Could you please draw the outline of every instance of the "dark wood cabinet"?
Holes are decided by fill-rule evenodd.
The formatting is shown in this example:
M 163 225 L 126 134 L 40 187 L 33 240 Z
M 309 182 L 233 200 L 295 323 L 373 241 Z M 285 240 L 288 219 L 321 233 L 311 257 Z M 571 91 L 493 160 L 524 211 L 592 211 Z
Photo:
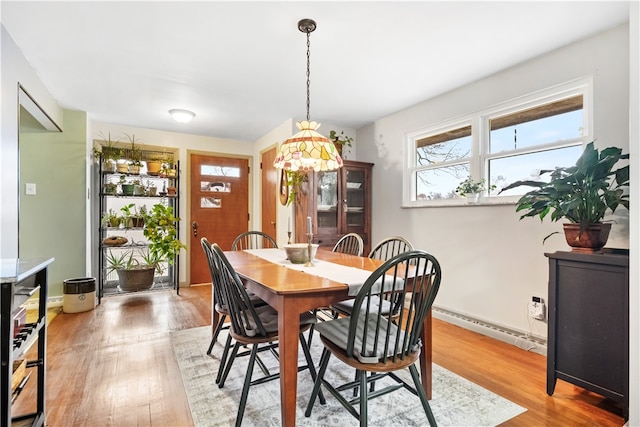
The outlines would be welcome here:
M 0 263 L 1 299 L 0 322 L 1 358 L 0 381 L 2 389 L 2 400 L 0 404 L 0 426 L 5 427 L 16 425 L 21 425 L 37 427 L 45 425 L 46 383 L 46 345 L 48 278 L 48 265 L 53 262 L 53 258 L 43 259 L 2 259 Z M 26 368 L 29 372 L 23 379 L 22 386 L 29 380 L 36 383 L 35 401 L 33 405 L 35 411 L 27 414 L 12 414 L 13 399 L 18 398 L 22 389 L 19 385 L 12 392 L 12 370 L 14 361 L 25 357 L 26 352 L 34 345 L 38 345 L 34 360 L 26 360 Z M 20 333 L 14 333 L 14 314 L 30 297 L 38 294 L 37 315 L 32 323 L 20 324 Z M 36 375 L 31 375 L 31 370 L 36 370 Z
M 313 241 L 323 247 L 332 248 L 342 235 L 353 232 L 358 234 L 364 239 L 364 256 L 368 254 L 371 248 L 371 173 L 373 164 L 369 163 L 345 160 L 343 167 L 335 171 L 317 172 L 309 174 L 307 182 L 303 183 L 295 199 L 295 242 L 307 242 L 307 227 L 306 218 L 311 216 L 313 225 Z
M 558 252 L 545 254 L 549 259 L 549 307 L 547 373 L 547 394 L 552 395 L 558 378 L 622 403 L 623 417 L 628 418 L 629 395 L 629 261 L 628 250 L 604 249 L 602 253 L 592 254 L 569 252 Z

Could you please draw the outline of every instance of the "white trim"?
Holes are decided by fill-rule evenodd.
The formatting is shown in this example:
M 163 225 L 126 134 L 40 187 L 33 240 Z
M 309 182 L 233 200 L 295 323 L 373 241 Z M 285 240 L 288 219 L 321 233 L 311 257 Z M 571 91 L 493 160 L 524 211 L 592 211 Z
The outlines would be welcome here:
M 469 206 L 468 200 L 462 199 L 412 200 L 417 191 L 415 175 L 420 171 L 434 169 L 434 166 L 416 167 L 416 140 L 450 130 L 471 125 L 472 154 L 468 161 L 471 177 L 487 179 L 488 164 L 489 160 L 543 151 L 549 149 L 580 145 L 584 146 L 593 139 L 593 76 L 586 76 L 518 97 L 506 100 L 475 113 L 448 120 L 410 132 L 405 133 L 404 140 L 403 201 L 402 208 L 453 206 Z M 489 119 L 563 99 L 577 95 L 583 95 L 583 131 L 581 137 L 530 147 L 496 153 L 489 153 Z M 516 203 L 518 196 L 494 196 L 481 197 L 481 205 L 499 205 Z M 457 164 L 468 159 L 457 159 L 453 161 L 440 163 L 438 167 Z

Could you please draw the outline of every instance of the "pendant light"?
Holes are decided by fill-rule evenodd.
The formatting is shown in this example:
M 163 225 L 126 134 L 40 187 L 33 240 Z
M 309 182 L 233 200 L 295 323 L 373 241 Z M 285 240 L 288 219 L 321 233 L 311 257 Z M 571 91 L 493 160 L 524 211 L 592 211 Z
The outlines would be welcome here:
M 325 171 L 338 169 L 344 164 L 334 145 L 330 140 L 316 131 L 320 127 L 319 123 L 310 120 L 310 35 L 316 28 L 316 22 L 310 19 L 303 19 L 298 22 L 298 29 L 307 35 L 306 102 L 306 120 L 295 123 L 300 131 L 280 144 L 279 152 L 274 161 L 274 167 L 291 171 Z

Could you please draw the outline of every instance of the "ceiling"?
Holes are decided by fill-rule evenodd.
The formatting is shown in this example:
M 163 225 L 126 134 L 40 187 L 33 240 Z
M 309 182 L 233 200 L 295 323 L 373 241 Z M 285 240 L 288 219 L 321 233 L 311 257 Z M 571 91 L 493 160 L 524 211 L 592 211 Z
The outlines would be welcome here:
M 63 108 L 86 111 L 93 121 L 247 141 L 254 141 L 290 118 L 300 120 L 306 117 L 306 36 L 297 29 L 298 20 L 309 17 L 317 22 L 317 30 L 311 34 L 310 119 L 354 129 L 435 96 L 577 40 L 628 21 L 630 2 L 598 1 L 499 1 L 323 2 L 224 1 L 61 2 L 1 1 L 1 20 L 55 99 Z M 177 124 L 167 112 L 172 108 L 192 109 L 197 116 L 190 124 Z

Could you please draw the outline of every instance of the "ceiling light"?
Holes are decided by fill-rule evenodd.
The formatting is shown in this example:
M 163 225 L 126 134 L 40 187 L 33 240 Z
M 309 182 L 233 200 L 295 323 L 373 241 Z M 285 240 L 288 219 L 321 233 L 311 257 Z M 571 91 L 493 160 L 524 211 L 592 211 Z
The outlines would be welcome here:
M 331 141 L 316 131 L 320 124 L 310 120 L 310 35 L 316 28 L 316 22 L 310 19 L 303 19 L 298 22 L 298 29 L 307 34 L 307 65 L 306 74 L 307 78 L 306 87 L 306 121 L 296 122 L 299 132 L 286 140 L 281 144 L 279 152 L 274 161 L 274 167 L 291 171 L 322 171 L 338 169 L 343 165 L 342 159 Z
M 173 118 L 173 119 L 179 123 L 188 123 L 195 117 L 195 113 L 191 111 L 182 109 L 170 109 L 169 112 Z

